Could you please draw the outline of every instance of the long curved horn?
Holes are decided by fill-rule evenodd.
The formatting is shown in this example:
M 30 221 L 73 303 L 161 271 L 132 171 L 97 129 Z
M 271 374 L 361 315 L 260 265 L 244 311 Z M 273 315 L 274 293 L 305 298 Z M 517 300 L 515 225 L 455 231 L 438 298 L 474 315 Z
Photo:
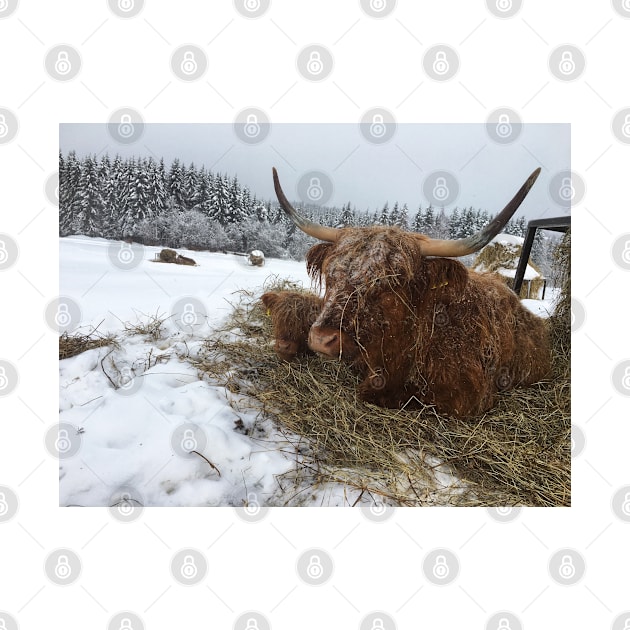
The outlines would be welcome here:
M 278 175 L 274 166 L 272 169 L 274 186 L 277 198 L 284 211 L 298 228 L 310 236 L 323 241 L 336 242 L 339 237 L 339 229 L 322 226 L 312 222 L 299 215 L 295 209 L 291 205 L 287 199 L 280 185 Z
M 542 169 L 538 167 L 529 177 L 513 198 L 499 214 L 482 230 L 468 237 L 454 240 L 448 240 L 430 239 L 422 244 L 422 254 L 430 256 L 442 256 L 455 257 L 464 256 L 478 251 L 490 242 L 501 230 L 519 207 L 533 185 Z

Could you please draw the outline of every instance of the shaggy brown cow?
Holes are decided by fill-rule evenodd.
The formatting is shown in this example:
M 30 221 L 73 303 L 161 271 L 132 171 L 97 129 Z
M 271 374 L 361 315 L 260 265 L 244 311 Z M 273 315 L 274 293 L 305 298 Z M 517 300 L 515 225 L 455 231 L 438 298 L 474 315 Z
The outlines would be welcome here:
M 313 294 L 290 291 L 279 291 L 262 294 L 261 299 L 267 309 L 273 324 L 276 352 L 280 358 L 289 361 L 298 355 L 313 354 L 308 345 L 308 337 L 311 326 L 319 315 L 323 302 L 321 298 Z
M 529 312 L 510 289 L 493 275 L 468 271 L 460 262 L 441 256 L 458 257 L 478 251 L 497 234 L 517 209 L 538 176 L 540 168 L 534 172 L 503 211 L 482 231 L 466 239 L 438 240 L 419 234 L 405 232 L 395 227 L 330 228 L 317 225 L 299 216 L 286 199 L 273 168 L 274 184 L 279 203 L 301 231 L 326 242 L 314 245 L 307 254 L 307 271 L 326 288 L 323 307 L 309 334 L 309 347 L 316 352 L 354 362 L 364 379 L 359 390 L 361 399 L 386 407 L 403 407 L 415 398 L 426 404 L 433 404 L 440 414 L 464 417 L 478 414 L 492 407 L 497 392 L 521 385 L 528 385 L 546 377 L 550 367 L 550 352 L 546 322 Z

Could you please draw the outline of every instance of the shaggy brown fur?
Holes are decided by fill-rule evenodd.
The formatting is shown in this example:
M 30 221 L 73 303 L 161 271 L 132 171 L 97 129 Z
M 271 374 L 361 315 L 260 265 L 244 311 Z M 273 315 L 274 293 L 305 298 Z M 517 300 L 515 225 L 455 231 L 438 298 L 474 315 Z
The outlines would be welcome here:
M 275 350 L 279 357 L 288 361 L 299 355 L 312 354 L 312 352 L 308 347 L 308 339 L 309 329 L 321 311 L 323 300 L 314 294 L 290 291 L 279 291 L 262 294 L 261 299 L 272 319 L 275 341 Z
M 309 345 L 315 350 L 353 362 L 359 368 L 364 379 L 360 386 L 361 399 L 386 407 L 402 407 L 415 397 L 424 403 L 433 404 L 439 413 L 459 417 L 477 415 L 493 406 L 496 392 L 542 380 L 550 370 L 550 350 L 546 323 L 523 307 L 516 295 L 492 274 L 481 274 L 469 271 L 458 261 L 446 258 L 425 258 L 419 252 L 425 236 L 401 231 L 397 227 L 344 228 L 337 243 L 318 243 L 307 253 L 307 268 L 312 277 L 327 285 L 323 307 L 310 332 Z

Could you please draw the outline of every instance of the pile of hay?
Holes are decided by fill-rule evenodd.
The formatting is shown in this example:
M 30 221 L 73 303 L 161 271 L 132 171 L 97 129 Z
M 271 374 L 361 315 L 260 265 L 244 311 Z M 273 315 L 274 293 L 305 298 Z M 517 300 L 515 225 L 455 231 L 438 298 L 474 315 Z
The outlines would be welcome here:
M 229 320 L 206 344 L 195 365 L 208 379 L 229 389 L 236 410 L 257 409 L 263 418 L 273 418 L 294 450 L 295 468 L 289 481 L 294 486 L 287 489 L 287 480 L 279 480 L 287 495 L 286 505 L 297 505 L 310 487 L 317 488 L 324 482 L 340 482 L 360 491 L 354 495 L 392 505 L 527 506 L 570 506 L 570 404 L 569 371 L 564 354 L 556 356 L 553 379 L 534 386 L 501 394 L 497 406 L 483 416 L 467 421 L 441 417 L 430 407 L 412 411 L 384 409 L 362 402 L 356 396 L 357 377 L 344 363 L 313 356 L 291 364 L 278 359 L 273 351 L 271 322 L 254 294 L 243 292 Z M 558 336 L 569 327 L 568 313 L 558 312 L 553 324 Z M 259 291 L 297 289 L 289 283 L 277 281 Z
M 514 284 L 514 278 L 522 250 L 522 245 L 508 242 L 493 242 L 482 249 L 477 255 L 473 264 L 473 270 L 496 273 L 511 289 Z M 523 299 L 531 298 L 536 300 L 544 285 L 544 279 L 540 270 L 530 259 L 527 264 L 539 275 L 530 279 L 524 278 L 519 297 Z M 505 271 L 515 271 L 513 276 Z

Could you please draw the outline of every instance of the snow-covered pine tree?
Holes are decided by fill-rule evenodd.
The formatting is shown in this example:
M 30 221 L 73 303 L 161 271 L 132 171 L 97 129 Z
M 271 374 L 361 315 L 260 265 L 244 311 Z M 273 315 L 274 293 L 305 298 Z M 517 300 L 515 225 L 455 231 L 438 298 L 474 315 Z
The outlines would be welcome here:
M 186 209 L 185 208 L 184 172 L 178 159 L 176 157 L 171 164 L 168 176 L 168 187 L 167 191 L 173 200 L 173 206 L 180 210 Z
M 404 203 L 400 211 L 400 217 L 397 225 L 404 231 L 409 231 L 409 216 L 408 207 L 406 203 Z
M 227 175 L 224 179 L 223 174 L 217 173 L 214 178 L 214 185 L 212 191 L 212 198 L 210 219 L 217 220 L 222 224 L 226 226 L 229 213 L 229 192 L 227 180 Z
M 142 161 L 132 161 L 129 165 L 129 187 L 128 194 L 125 200 L 124 210 L 120 223 L 123 237 L 130 237 L 137 233 L 137 226 L 145 219 L 151 220 L 154 216 L 151 207 L 151 193 L 146 161 Z
M 395 202 L 389 215 L 388 224 L 391 226 L 398 226 L 400 219 L 400 211 L 398 201 Z
M 81 172 L 76 195 L 73 204 L 74 210 L 73 233 L 89 236 L 101 236 L 102 232 L 104 216 L 104 204 L 97 166 L 96 157 L 88 156 L 82 161 Z
M 350 227 L 355 225 L 355 213 L 352 209 L 349 201 L 347 205 L 343 206 L 339 217 L 338 224 L 346 227 Z
M 151 201 L 151 211 L 154 216 L 158 216 L 165 211 L 167 203 L 167 189 L 166 174 L 163 159 L 157 164 L 153 158 L 149 158 L 148 163 L 148 184 Z
M 198 192 L 198 175 L 197 170 L 193 162 L 186 168 L 183 166 L 183 198 L 184 208 L 188 210 L 195 209 L 198 207 L 198 200 L 197 196 Z
M 388 202 L 385 202 L 385 203 L 380 213 L 377 221 L 379 225 L 386 226 L 390 224 L 389 219 L 389 209 Z
M 71 150 L 65 160 L 60 156 L 59 185 L 59 232 L 60 236 L 64 236 L 74 234 L 75 212 L 76 208 L 75 203 L 75 197 L 77 193 L 81 171 L 81 166 L 75 152 Z

